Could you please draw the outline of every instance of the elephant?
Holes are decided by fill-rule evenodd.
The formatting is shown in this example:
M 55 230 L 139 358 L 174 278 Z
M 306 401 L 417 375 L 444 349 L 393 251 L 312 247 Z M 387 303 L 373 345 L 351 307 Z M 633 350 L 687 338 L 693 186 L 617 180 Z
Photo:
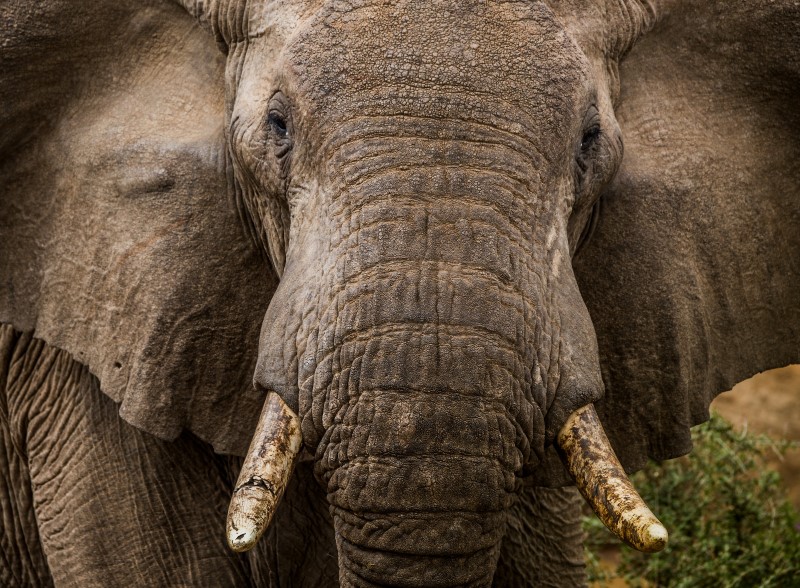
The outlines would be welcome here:
M 580 492 L 626 541 L 658 526 L 625 527 L 630 511 L 651 522 L 623 473 L 691 451 L 690 428 L 706 420 L 712 397 L 759 371 L 800 361 L 800 5 L 790 0 L 509 0 L 428 0 L 100 0 L 92 3 L 10 0 L 1 5 L 0 114 L 0 441 L 2 514 L 0 584 L 11 586 L 179 585 L 184 586 L 572 586 L 584 584 Z

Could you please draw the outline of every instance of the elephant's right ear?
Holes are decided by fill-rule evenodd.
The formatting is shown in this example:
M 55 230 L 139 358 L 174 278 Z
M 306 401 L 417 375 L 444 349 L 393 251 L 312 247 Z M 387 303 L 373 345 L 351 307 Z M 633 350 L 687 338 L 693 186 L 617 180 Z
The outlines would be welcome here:
M 689 427 L 708 419 L 708 405 L 715 395 L 762 370 L 800 362 L 800 4 L 788 1 L 719 2 L 703 1 L 648 2 L 660 10 L 662 20 L 636 44 L 619 66 L 620 96 L 616 111 L 625 142 L 625 155 L 618 175 L 603 197 L 595 233 L 573 263 L 597 332 L 607 396 L 597 406 L 614 447 L 629 471 L 643 466 L 648 455 L 656 459 L 676 458 L 691 449 Z
M 0 6 L 0 103 L 0 319 L 70 352 L 99 378 L 102 390 L 121 404 L 120 413 L 130 423 L 168 440 L 187 428 L 223 452 L 244 454 L 264 399 L 251 385 L 261 321 L 277 282 L 235 197 L 225 141 L 224 57 L 208 33 L 177 4 L 107 1 L 78 3 L 53 0 L 42 3 L 11 0 Z

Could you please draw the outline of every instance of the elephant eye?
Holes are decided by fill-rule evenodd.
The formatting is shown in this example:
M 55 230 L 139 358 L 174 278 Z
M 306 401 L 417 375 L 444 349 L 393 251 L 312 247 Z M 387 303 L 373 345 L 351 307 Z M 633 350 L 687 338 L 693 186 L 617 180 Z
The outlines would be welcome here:
M 581 142 L 581 151 L 584 153 L 588 152 L 600 136 L 601 132 L 599 125 L 597 125 L 586 131 L 583 136 Z
M 594 149 L 602 132 L 598 123 L 586 129 L 582 136 L 580 147 L 575 159 L 581 173 L 586 172 L 591 162 Z
M 595 148 L 602 134 L 599 111 L 593 104 L 585 114 L 583 126 L 584 130 L 582 134 L 580 144 L 576 151 L 575 159 L 580 174 L 584 174 L 588 169 L 591 163 Z
M 280 159 L 284 158 L 288 154 L 292 147 L 292 129 L 291 120 L 289 115 L 286 97 L 279 92 L 274 95 L 270 101 L 266 124 L 267 136 L 268 142 L 272 144 L 275 156 Z
M 274 110 L 269 113 L 267 120 L 269 137 L 274 149 L 275 156 L 280 159 L 286 156 L 291 149 L 292 145 L 287 118 L 279 112 Z
M 273 111 L 268 114 L 268 123 L 272 132 L 275 134 L 276 138 L 286 138 L 288 135 L 288 127 L 285 118 L 279 113 Z

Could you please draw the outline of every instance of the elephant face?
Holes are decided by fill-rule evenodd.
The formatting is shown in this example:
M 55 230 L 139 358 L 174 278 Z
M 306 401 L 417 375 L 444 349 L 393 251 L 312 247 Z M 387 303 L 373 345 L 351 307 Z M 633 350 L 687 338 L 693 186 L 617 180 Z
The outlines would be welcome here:
M 377 582 L 399 566 L 414 578 L 421 570 L 407 561 L 425 555 L 440 563 L 424 573 L 460 578 L 459 583 L 487 581 L 497 556 L 507 508 L 522 477 L 535 469 L 568 414 L 602 395 L 595 337 L 571 269 L 571 253 L 600 189 L 618 165 L 622 150 L 605 83 L 549 10 L 542 5 L 492 6 L 455 14 L 434 3 L 406 13 L 397 24 L 397 8 L 378 4 L 351 10 L 326 5 L 301 24 L 275 56 L 274 39 L 255 39 L 241 59 L 239 84 L 232 106 L 229 134 L 243 199 L 262 230 L 281 280 L 263 323 L 256 380 L 261 388 L 278 392 L 300 416 L 305 447 L 316 457 L 316 475 L 327 491 L 339 534 L 343 573 Z M 396 528 L 395 533 L 373 533 L 375 525 Z M 381 34 L 358 35 L 368 28 Z
M 600 387 L 595 352 L 590 342 L 594 339 L 571 274 L 569 226 L 573 212 L 590 208 L 604 179 L 608 179 L 620 154 L 612 115 L 600 116 L 597 86 L 586 59 L 545 9 L 520 9 L 521 14 L 476 14 L 473 19 L 442 15 L 435 5 L 407 19 L 412 36 L 391 25 L 392 11 L 384 7 L 356 11 L 348 18 L 332 8 L 316 15 L 288 42 L 271 70 L 262 63 L 267 51 L 254 42 L 242 64 L 242 80 L 233 105 L 230 135 L 243 196 L 266 235 L 272 260 L 283 276 L 264 323 L 257 380 L 265 388 L 278 391 L 303 413 L 305 439 L 314 448 L 342 404 L 360 388 L 427 389 L 474 395 L 489 386 L 498 400 L 524 399 L 526 441 L 541 458 L 543 422 L 559 388 L 596 397 Z M 384 359 L 368 360 L 351 383 L 339 379 L 332 391 L 334 373 L 344 377 L 343 353 L 348 362 L 376 352 Z M 443 69 L 439 60 L 457 61 L 448 52 L 465 52 L 472 61 Z M 355 34 L 368 22 L 387 33 L 364 39 Z M 415 35 L 433 39 L 438 31 L 448 31 L 423 49 Z M 389 349 L 401 347 L 404 358 L 388 359 Z M 312 417 L 309 411 L 316 402 L 326 409 Z M 419 67 L 402 68 L 411 54 Z M 435 349 L 453 352 L 437 361 Z M 437 344 L 438 336 L 452 338 L 448 345 Z

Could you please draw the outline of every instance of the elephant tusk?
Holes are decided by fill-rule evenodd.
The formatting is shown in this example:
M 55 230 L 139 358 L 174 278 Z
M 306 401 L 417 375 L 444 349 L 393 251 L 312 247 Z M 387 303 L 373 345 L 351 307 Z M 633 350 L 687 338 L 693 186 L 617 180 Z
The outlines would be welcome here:
M 302 444 L 299 418 L 286 404 L 278 394 L 271 391 L 268 395 L 230 502 L 227 519 L 227 541 L 233 551 L 242 552 L 253 548 L 270 523 L 291 475 L 296 458 Z
M 634 488 L 610 445 L 593 405 L 587 405 L 572 413 L 560 431 L 557 439 L 563 459 L 579 490 L 604 525 L 623 541 L 640 551 L 649 553 L 662 550 L 667 544 L 668 532 L 661 522 L 656 518 Z

